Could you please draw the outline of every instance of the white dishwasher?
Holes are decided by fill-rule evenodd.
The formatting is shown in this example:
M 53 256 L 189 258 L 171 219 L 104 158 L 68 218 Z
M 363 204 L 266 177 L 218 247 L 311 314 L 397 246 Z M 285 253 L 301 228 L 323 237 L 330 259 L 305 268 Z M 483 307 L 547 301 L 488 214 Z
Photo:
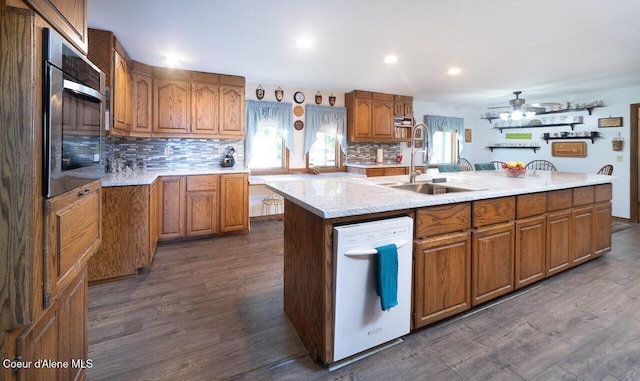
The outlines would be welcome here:
M 408 217 L 398 217 L 384 220 L 334 227 L 333 231 L 335 283 L 333 293 L 335 309 L 334 314 L 334 361 L 338 361 L 358 353 L 385 343 L 409 333 L 410 328 L 413 220 Z M 397 305 L 385 311 L 381 307 L 380 298 L 377 294 L 377 252 L 375 247 L 396 243 L 398 256 Z

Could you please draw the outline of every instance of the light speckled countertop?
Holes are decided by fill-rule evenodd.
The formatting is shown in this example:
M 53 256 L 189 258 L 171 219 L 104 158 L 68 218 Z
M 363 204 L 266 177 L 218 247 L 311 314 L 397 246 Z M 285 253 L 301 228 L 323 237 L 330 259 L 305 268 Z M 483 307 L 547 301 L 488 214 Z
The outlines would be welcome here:
M 215 168 L 171 169 L 173 168 L 140 170 L 132 172 L 124 173 L 105 174 L 105 176 L 102 180 L 102 187 L 122 186 L 143 185 L 150 185 L 160 176 L 182 176 L 195 175 L 218 174 L 249 173 L 249 169 L 242 167 L 238 167 L 224 168 Z
M 341 177 L 356 178 L 361 177 L 366 178 L 366 175 L 347 172 L 321 172 L 321 173 L 314 175 L 306 173 L 290 174 L 266 175 L 249 175 L 249 181 L 250 185 L 263 185 L 269 182 L 280 181 L 305 180 L 312 180 L 320 178 L 337 177 Z
M 407 163 L 408 164 L 403 164 L 401 163 L 399 164 L 395 162 L 386 162 L 381 164 L 373 163 L 345 163 L 344 165 L 348 167 L 361 168 L 367 169 L 374 168 L 389 168 L 403 167 L 407 167 L 411 166 Z
M 582 173 L 542 171 L 528 171 L 526 176 L 521 178 L 511 178 L 501 171 L 474 171 L 431 175 L 421 175 L 416 178 L 417 182 L 430 181 L 433 177 L 446 178 L 448 182 L 441 184 L 472 190 L 468 192 L 458 192 L 433 195 L 427 195 L 405 190 L 395 189 L 381 184 L 397 182 L 408 182 L 409 175 L 363 178 L 336 177 L 324 178 L 313 178 L 306 181 L 270 181 L 266 184 L 267 188 L 323 218 L 333 218 L 431 206 L 545 191 L 608 183 L 615 181 L 616 177 Z

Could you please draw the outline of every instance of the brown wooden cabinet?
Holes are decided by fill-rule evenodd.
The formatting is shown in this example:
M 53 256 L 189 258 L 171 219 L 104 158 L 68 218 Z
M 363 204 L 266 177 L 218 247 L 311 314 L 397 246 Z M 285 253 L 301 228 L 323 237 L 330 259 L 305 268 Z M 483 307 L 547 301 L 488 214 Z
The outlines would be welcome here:
M 80 380 L 85 378 L 88 355 L 87 332 L 87 322 L 88 308 L 87 299 L 88 287 L 86 266 L 83 266 L 73 279 L 62 291 L 59 297 L 45 313 L 33 324 L 24 330 L 17 340 L 17 354 L 23 362 L 31 362 L 32 366 L 28 369 L 21 369 L 17 374 L 17 380 Z M 68 362 L 68 367 L 36 367 L 35 362 L 44 360 Z
M 126 59 L 120 52 L 114 49 L 114 84 L 110 95 L 113 99 L 113 107 L 111 111 L 113 114 L 113 127 L 114 131 L 120 131 L 121 134 L 126 135 L 130 132 L 132 116 L 131 108 L 132 100 L 131 95 L 132 81 L 130 69 Z
M 406 175 L 409 171 L 409 167 L 395 167 L 373 168 L 362 168 L 347 166 L 347 171 L 354 173 L 364 174 L 368 177 L 389 176 L 402 175 Z
M 515 289 L 514 278 L 514 240 L 515 230 L 513 221 L 474 229 L 472 233 L 472 248 L 471 305 L 474 306 L 507 293 Z
M 345 103 L 347 110 L 347 132 L 348 140 L 354 142 L 385 142 L 404 141 L 408 140 L 406 131 L 398 131 L 394 123 L 394 117 L 400 113 L 403 118 L 408 111 L 412 115 L 412 98 L 402 96 L 364 91 L 356 90 L 345 95 Z M 400 128 L 400 130 L 404 130 L 407 128 Z M 397 103 L 394 99 L 398 99 Z
M 87 0 L 24 0 L 46 20 L 53 25 L 55 29 L 65 37 L 77 48 L 82 52 L 86 54 L 88 49 L 87 12 Z
M 220 107 L 219 92 L 219 76 L 211 74 L 211 78 L 199 78 L 200 82 L 193 82 L 191 85 L 191 98 L 193 121 L 191 125 L 191 133 L 195 134 L 214 135 L 219 134 L 219 111 Z
M 470 288 L 471 280 L 471 243 L 470 232 L 466 232 L 442 235 L 417 241 L 415 243 L 414 282 L 414 328 L 418 328 L 464 311 L 470 308 L 471 304 Z
M 153 108 L 152 104 L 153 82 L 153 68 L 135 61 L 134 60 L 132 74 L 132 89 L 131 94 L 132 100 L 131 113 L 132 111 L 131 129 L 130 136 L 145 137 L 151 136 L 153 123 Z
M 218 192 L 220 175 L 200 175 L 198 176 L 188 176 L 186 198 L 187 202 L 186 211 L 187 214 L 186 219 L 187 224 L 186 231 L 186 236 L 197 236 L 214 234 L 219 232 L 218 223 L 218 206 L 220 198 Z
M 593 204 L 581 207 L 573 208 L 571 212 L 571 247 L 572 249 L 571 264 L 576 265 L 593 258 L 594 254 L 594 211 Z
M 571 210 L 568 209 L 547 214 L 546 252 L 546 277 L 565 270 L 571 266 Z
M 594 256 L 599 256 L 610 251 L 611 249 L 611 238 L 612 210 L 612 206 L 610 201 L 594 204 L 594 219 L 593 217 L 594 225 L 593 231 L 594 247 Z
M 154 81 L 153 104 L 154 115 L 153 116 L 153 133 L 157 136 L 164 136 L 168 137 L 177 136 L 184 136 L 189 134 L 191 129 L 191 112 L 190 105 L 191 99 L 190 82 L 182 80 L 155 78 Z
M 185 176 L 168 176 L 161 178 L 160 189 L 160 201 L 162 206 L 159 218 L 159 240 L 181 238 L 185 236 Z
M 545 278 L 545 267 L 546 218 L 543 214 L 538 216 L 517 220 L 515 224 L 515 288 L 517 289 Z
M 102 243 L 98 251 L 89 261 L 88 271 L 90 282 L 101 282 L 136 275 L 137 269 L 149 266 L 152 260 L 158 236 L 157 229 L 157 218 L 159 182 L 157 179 L 152 185 L 125 186 L 103 187 L 102 209 Z
M 248 231 L 248 174 L 231 174 L 229 175 L 222 175 L 220 186 L 221 190 L 220 195 L 220 229 L 222 232 L 243 231 Z
M 220 86 L 219 134 L 224 137 L 229 138 L 240 139 L 244 139 L 245 117 L 245 79 L 242 77 L 221 75 L 220 78 L 221 85 Z

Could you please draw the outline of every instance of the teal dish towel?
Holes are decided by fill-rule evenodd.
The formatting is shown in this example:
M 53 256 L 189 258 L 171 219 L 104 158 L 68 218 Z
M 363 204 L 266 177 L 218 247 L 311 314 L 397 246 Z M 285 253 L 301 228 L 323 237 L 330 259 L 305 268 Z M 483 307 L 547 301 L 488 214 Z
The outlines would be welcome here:
M 396 244 L 388 244 L 390 245 L 381 246 L 376 248 L 377 254 L 377 293 L 380 297 L 382 310 L 385 311 L 397 305 L 398 305 L 397 295 L 398 287 L 398 256 Z

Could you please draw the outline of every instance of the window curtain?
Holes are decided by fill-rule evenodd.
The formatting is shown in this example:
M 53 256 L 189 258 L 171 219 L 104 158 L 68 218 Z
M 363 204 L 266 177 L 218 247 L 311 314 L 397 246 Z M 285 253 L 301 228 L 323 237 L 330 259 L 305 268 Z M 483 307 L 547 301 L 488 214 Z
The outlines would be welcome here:
M 464 135 L 464 119 L 462 118 L 451 117 L 431 115 L 424 115 L 424 121 L 428 130 L 429 139 L 428 140 L 428 148 L 429 152 L 433 152 L 433 139 L 434 133 L 439 131 L 446 132 L 457 131 L 456 137 L 458 141 L 458 145 L 460 147 L 460 155 L 464 147 L 463 143 Z M 425 164 L 428 166 L 429 162 Z
M 245 157 L 246 163 L 250 163 L 252 156 L 252 149 L 253 141 L 257 131 L 259 122 L 264 119 L 275 119 L 283 130 L 283 135 L 285 142 L 285 147 L 291 151 L 294 143 L 293 132 L 292 103 L 273 102 L 265 101 L 247 100 L 245 105 L 246 123 L 245 150 Z
M 316 134 L 321 128 L 323 124 L 335 123 L 337 127 L 337 139 L 343 153 L 346 155 L 347 148 L 346 137 L 346 108 L 342 107 L 333 107 L 307 104 L 305 107 L 306 115 L 306 123 L 304 135 L 304 156 L 308 153 L 317 139 Z

